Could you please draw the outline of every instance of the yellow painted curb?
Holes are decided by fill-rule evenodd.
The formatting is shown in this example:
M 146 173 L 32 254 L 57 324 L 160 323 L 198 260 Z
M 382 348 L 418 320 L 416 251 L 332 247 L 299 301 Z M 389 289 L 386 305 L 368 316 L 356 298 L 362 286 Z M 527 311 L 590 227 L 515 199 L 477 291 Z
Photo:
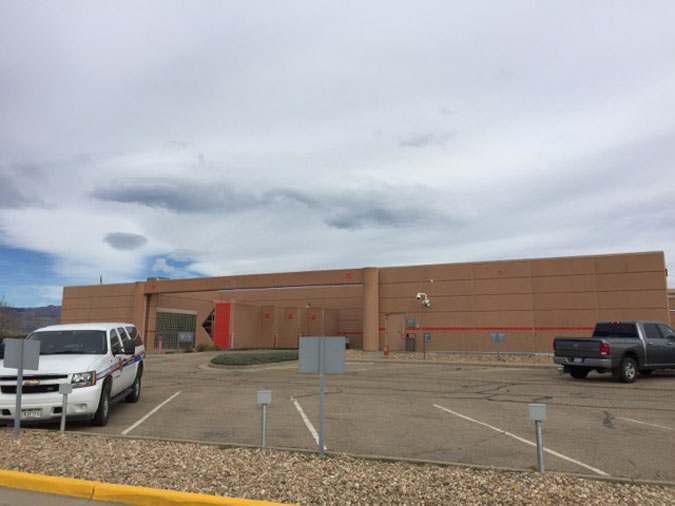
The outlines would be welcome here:
M 0 470 L 0 485 L 9 488 L 24 489 L 54 494 L 89 498 L 96 500 L 143 506 L 162 506 L 166 505 L 197 506 L 215 505 L 228 506 L 251 506 L 278 505 L 282 503 L 234 498 L 204 494 L 192 493 L 127 485 L 106 483 L 69 478 L 49 476 L 16 471 Z

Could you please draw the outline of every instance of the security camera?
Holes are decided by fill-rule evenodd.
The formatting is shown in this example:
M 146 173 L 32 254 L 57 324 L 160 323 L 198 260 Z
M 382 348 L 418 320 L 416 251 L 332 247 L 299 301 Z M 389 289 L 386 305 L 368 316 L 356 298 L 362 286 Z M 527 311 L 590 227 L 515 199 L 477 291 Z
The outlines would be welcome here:
M 428 299 L 427 299 L 423 301 L 423 305 L 427 308 L 431 308 L 431 301 Z
M 418 300 L 422 300 L 422 299 L 424 295 L 424 294 L 420 292 L 416 294 L 416 299 Z

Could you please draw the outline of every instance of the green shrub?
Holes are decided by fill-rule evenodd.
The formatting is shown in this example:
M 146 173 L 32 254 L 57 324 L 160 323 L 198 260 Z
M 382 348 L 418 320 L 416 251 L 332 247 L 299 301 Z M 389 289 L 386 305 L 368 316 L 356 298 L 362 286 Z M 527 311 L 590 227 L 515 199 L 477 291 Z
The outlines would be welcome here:
M 194 348 L 190 347 L 183 349 L 183 353 L 191 353 L 195 351 Z
M 222 349 L 220 346 L 213 344 L 201 344 L 197 346 L 196 351 L 201 352 L 218 351 L 222 351 Z
M 231 366 L 244 366 L 298 360 L 298 350 L 261 350 L 259 351 L 232 351 L 219 355 L 211 360 L 212 364 Z

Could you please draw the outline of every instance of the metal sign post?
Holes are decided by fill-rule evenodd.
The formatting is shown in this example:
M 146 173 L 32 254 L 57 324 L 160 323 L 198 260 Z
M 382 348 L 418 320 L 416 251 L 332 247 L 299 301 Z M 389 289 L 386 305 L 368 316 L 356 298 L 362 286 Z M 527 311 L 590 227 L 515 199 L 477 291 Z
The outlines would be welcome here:
M 506 333 L 502 332 L 491 332 L 491 341 L 496 344 L 497 356 L 498 360 L 501 360 L 500 351 L 500 344 L 504 342 L 505 342 Z
M 72 393 L 73 388 L 71 384 L 67 383 L 63 383 L 59 385 L 59 393 L 63 395 L 63 401 L 62 406 L 61 419 L 60 432 L 64 432 L 65 430 L 68 399 L 68 394 Z
M 427 342 L 431 342 L 431 333 L 429 332 L 424 332 L 423 335 L 423 357 L 425 360 L 426 356 L 426 344 Z
M 39 340 L 29 341 L 22 339 L 5 339 L 5 346 L 4 367 L 17 369 L 17 379 L 14 428 L 13 433 L 17 438 L 20 434 L 20 424 L 22 415 L 22 411 L 21 407 L 22 403 L 23 369 L 38 370 L 39 366 L 40 344 Z
M 272 391 L 257 391 L 257 403 L 261 405 L 261 447 L 266 449 L 266 436 L 267 424 L 266 420 L 267 410 L 267 405 L 271 404 L 272 400 Z
M 546 404 L 529 404 L 529 418 L 535 421 L 536 441 L 537 449 L 538 471 L 542 473 L 544 472 L 544 458 L 542 434 L 542 427 L 541 422 L 546 420 Z
M 318 444 L 319 456 L 323 457 L 325 448 L 324 427 L 325 401 L 325 374 L 345 374 L 346 337 L 342 336 L 329 337 L 323 336 L 321 337 L 301 337 L 299 349 L 299 373 L 319 373 L 319 435 Z

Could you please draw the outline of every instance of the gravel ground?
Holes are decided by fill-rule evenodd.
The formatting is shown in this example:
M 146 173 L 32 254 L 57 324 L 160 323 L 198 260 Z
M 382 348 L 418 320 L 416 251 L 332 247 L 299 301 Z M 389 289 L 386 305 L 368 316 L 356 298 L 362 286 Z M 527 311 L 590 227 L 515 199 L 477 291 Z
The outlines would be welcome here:
M 430 352 L 426 352 L 426 361 L 474 362 L 493 362 L 498 363 L 497 354 L 448 353 Z M 552 355 L 522 355 L 502 354 L 499 361 L 509 363 L 520 363 L 545 364 L 554 365 Z M 385 358 L 382 352 L 364 352 L 360 350 L 347 350 L 347 359 L 370 359 L 374 358 L 383 359 Z M 425 360 L 422 353 L 404 352 L 390 352 L 389 358 L 395 360 Z
M 675 504 L 675 488 L 652 485 L 619 484 L 560 475 L 476 470 L 455 467 L 365 460 L 332 455 L 323 459 L 303 453 L 234 448 L 184 443 L 128 439 L 26 430 L 17 441 L 8 429 L 0 429 L 0 468 L 68 477 L 272 501 L 319 505 L 353 505 L 360 504 L 393 505 L 444 505 L 455 504 L 478 505 L 656 505 Z

